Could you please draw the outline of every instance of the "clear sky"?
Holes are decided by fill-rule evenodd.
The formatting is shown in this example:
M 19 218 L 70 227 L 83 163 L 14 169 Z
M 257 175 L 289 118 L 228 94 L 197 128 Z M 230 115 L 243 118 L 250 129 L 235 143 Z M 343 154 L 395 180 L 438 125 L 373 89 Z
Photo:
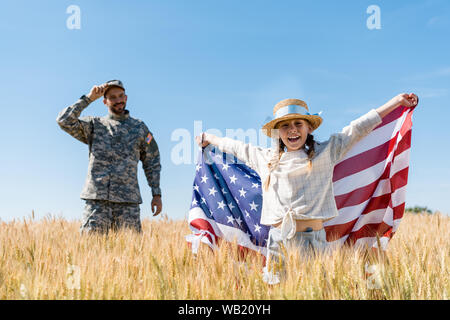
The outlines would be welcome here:
M 414 113 L 411 157 L 406 200 L 406 206 L 421 205 L 450 214 L 450 132 L 449 128 L 450 108 L 450 4 L 449 0 L 367 1 L 210 0 L 174 1 L 67 1 L 4 1 L 0 6 L 0 81 L 2 124 L 0 128 L 0 218 L 4 221 L 31 215 L 33 209 L 38 218 L 49 214 L 72 219 L 80 218 L 85 203 L 79 197 L 87 173 L 88 147 L 61 130 L 55 120 L 60 111 L 73 103 L 93 86 L 111 79 L 121 79 L 125 85 L 131 116 L 145 120 L 159 145 L 163 167 L 161 179 L 164 211 L 172 219 L 184 219 L 189 209 L 195 170 L 194 121 L 201 121 L 202 130 L 215 128 L 224 134 L 226 129 L 258 130 L 271 113 L 274 105 L 284 98 L 299 98 L 307 102 L 312 112 L 323 111 L 324 124 L 315 133 L 316 140 L 325 140 L 353 120 L 402 92 L 414 92 L 420 96 L 420 104 Z M 183 143 L 191 146 L 192 158 L 189 164 L 176 164 L 171 155 L 179 144 L 172 135 L 180 129 L 192 136 Z M 139 180 L 144 201 L 140 211 L 142 219 L 150 216 L 151 193 L 140 165 Z M 368 29 L 367 20 L 373 15 L 366 11 L 373 4 L 380 8 L 380 29 Z M 88 107 L 82 115 L 103 115 L 108 111 L 100 99 Z M 66 10 L 72 4 L 80 9 L 79 29 L 70 29 L 76 22 Z

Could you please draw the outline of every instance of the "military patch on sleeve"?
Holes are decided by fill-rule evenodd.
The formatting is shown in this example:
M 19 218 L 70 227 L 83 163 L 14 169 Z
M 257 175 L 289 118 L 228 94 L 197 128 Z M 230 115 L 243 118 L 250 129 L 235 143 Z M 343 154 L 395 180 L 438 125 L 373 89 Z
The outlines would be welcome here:
M 150 144 L 151 140 L 152 142 L 153 137 L 150 132 L 149 134 L 148 132 L 148 134 L 145 141 L 146 141 L 147 144 Z

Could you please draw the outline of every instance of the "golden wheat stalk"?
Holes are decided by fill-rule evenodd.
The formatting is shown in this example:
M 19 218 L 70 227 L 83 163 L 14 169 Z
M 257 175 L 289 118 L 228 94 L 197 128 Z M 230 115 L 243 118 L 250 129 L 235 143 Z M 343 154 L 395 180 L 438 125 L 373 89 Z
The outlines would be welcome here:
M 257 254 L 250 254 L 240 260 L 236 244 L 222 242 L 214 252 L 204 245 L 197 255 L 193 255 L 184 238 L 190 231 L 186 220 L 172 221 L 166 217 L 157 221 L 144 219 L 142 235 L 129 230 L 123 230 L 107 235 L 79 235 L 79 222 L 50 217 L 37 221 L 32 218 L 0 223 L 0 299 L 333 299 L 448 299 L 450 292 L 449 271 L 450 235 L 450 217 L 440 214 L 412 214 L 406 213 L 397 232 L 389 244 L 385 259 L 380 262 L 381 274 L 381 288 L 375 291 L 368 288 L 364 272 L 366 259 L 361 251 L 354 248 L 343 248 L 326 255 L 319 255 L 306 259 L 291 251 L 286 261 L 287 279 L 278 285 L 270 286 L 262 281 L 262 257 Z

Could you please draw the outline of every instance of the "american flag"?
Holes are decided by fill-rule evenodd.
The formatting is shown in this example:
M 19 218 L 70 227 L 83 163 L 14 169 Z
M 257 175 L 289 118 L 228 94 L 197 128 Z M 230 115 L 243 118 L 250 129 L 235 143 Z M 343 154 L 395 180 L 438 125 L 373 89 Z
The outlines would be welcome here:
M 231 242 L 235 241 L 239 246 L 254 250 L 266 255 L 266 242 L 268 235 L 269 227 L 260 224 L 262 201 L 261 181 L 258 174 L 233 156 L 221 152 L 214 148 L 207 147 L 200 153 L 198 162 L 196 166 L 196 173 L 194 181 L 191 207 L 189 213 L 189 225 L 194 234 L 187 236 L 187 241 L 192 243 L 193 252 L 197 251 L 200 242 L 206 243 L 212 248 L 216 247 L 218 238 Z
M 385 250 L 388 242 L 397 230 L 404 213 L 411 141 L 412 116 L 414 108 L 399 107 L 382 119 L 382 123 L 368 135 L 353 146 L 335 166 L 333 176 L 333 186 L 336 204 L 339 212 L 338 216 L 324 223 L 328 243 L 332 246 L 340 247 L 344 244 L 373 247 L 380 247 Z M 187 241 L 191 243 L 193 251 L 197 251 L 201 242 L 205 243 L 212 248 L 216 247 L 218 239 L 236 243 L 240 246 L 266 254 L 266 243 L 269 227 L 260 224 L 262 200 L 261 180 L 257 173 L 231 156 L 207 147 L 200 155 L 196 168 L 193 190 L 193 195 L 188 220 L 193 234 L 186 237 Z
M 339 212 L 338 216 L 324 224 L 328 242 L 339 245 L 344 244 L 358 245 L 372 247 L 380 247 L 385 251 L 388 242 L 397 230 L 404 213 L 411 143 L 413 108 L 399 107 L 382 119 L 382 123 L 373 130 L 370 134 L 353 146 L 340 162 L 335 165 L 333 176 L 333 186 L 336 204 Z

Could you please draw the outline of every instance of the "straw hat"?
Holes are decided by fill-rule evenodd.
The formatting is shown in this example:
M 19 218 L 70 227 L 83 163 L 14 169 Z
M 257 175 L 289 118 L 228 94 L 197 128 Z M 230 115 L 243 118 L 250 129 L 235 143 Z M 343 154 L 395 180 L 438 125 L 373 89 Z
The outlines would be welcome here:
M 265 124 L 262 128 L 265 134 L 271 137 L 272 135 L 272 131 L 276 126 L 279 122 L 287 120 L 298 119 L 302 119 L 306 120 L 310 123 L 313 130 L 317 129 L 321 124 L 323 120 L 318 113 L 314 114 L 310 114 L 307 104 L 303 101 L 298 99 L 286 99 L 281 101 L 276 104 L 273 110 L 274 119 Z

